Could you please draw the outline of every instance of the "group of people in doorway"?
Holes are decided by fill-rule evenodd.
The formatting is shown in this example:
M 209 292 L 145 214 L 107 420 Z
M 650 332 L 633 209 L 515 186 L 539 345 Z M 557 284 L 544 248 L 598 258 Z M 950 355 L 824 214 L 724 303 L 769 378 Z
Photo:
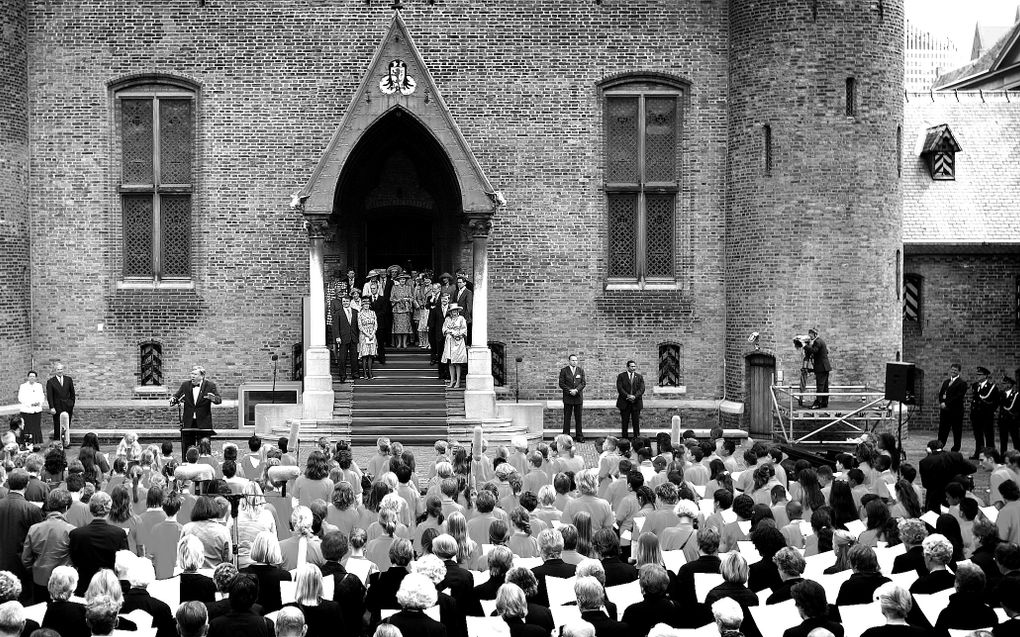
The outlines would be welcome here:
M 353 267 L 338 269 L 326 286 L 327 341 L 333 345 L 341 383 L 358 378 L 374 379 L 373 363 L 386 365 L 386 350 L 417 348 L 431 350 L 430 363 L 438 368 L 439 377 L 451 388 L 463 387 L 464 369 L 467 363 L 467 348 L 471 343 L 473 292 L 471 283 L 463 271 L 453 275 L 443 272 L 436 280 L 431 271 L 408 271 L 395 265 L 385 269 L 372 269 L 362 279 Z

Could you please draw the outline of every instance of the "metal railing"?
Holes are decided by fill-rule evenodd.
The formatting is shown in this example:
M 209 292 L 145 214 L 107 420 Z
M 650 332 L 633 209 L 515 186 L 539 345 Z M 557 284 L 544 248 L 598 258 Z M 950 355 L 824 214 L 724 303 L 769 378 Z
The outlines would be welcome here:
M 799 385 L 773 385 L 771 389 L 776 419 L 773 431 L 790 444 L 823 442 L 820 435 L 837 425 L 845 425 L 853 432 L 864 434 L 872 431 L 880 421 L 890 418 L 889 403 L 885 398 L 883 392 L 861 385 L 832 386 L 830 392 L 821 392 L 801 390 Z M 832 407 L 813 409 L 802 407 L 806 398 L 812 400 L 823 396 L 831 399 L 838 399 L 859 405 L 849 409 Z M 817 427 L 798 437 L 795 424 L 817 423 Z M 844 435 L 850 432 L 842 431 Z

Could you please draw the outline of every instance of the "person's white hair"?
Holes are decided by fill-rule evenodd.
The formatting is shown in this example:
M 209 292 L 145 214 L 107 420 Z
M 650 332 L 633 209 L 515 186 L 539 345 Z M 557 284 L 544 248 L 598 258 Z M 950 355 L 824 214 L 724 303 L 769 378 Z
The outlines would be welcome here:
M 595 637 L 595 627 L 590 623 L 583 620 L 576 620 L 576 621 L 563 625 L 560 632 L 561 637 Z
M 148 587 L 155 579 L 155 575 L 153 563 L 149 560 L 135 557 L 129 564 L 127 571 L 127 579 L 132 587 L 144 589 Z
M 434 606 L 438 598 L 438 594 L 434 583 L 427 576 L 417 573 L 409 573 L 402 579 L 399 589 L 396 594 L 396 600 L 402 609 L 422 610 Z
M 14 636 L 20 636 L 25 627 L 26 621 L 25 610 L 21 603 L 17 601 L 8 601 L 0 604 L 0 634 Z
M 496 611 L 502 617 L 508 619 L 524 618 L 527 614 L 528 608 L 527 601 L 524 593 L 520 587 L 512 583 L 504 583 L 498 590 L 496 598 Z
M 598 474 L 597 469 L 589 469 L 580 472 L 576 477 L 576 483 L 579 492 L 584 495 L 596 495 L 598 486 Z
M 739 630 L 744 617 L 742 608 L 736 601 L 729 597 L 725 597 L 714 602 L 711 606 L 712 613 L 715 621 L 720 630 Z
M 403 636 L 399 628 L 391 624 L 381 623 L 377 627 L 372 637 L 403 637 Z
M 660 622 L 651 628 L 647 637 L 678 637 L 682 634 L 680 630 Z
M 808 637 L 835 637 L 833 633 L 827 629 L 822 627 L 818 627 L 808 632 Z
M 295 508 L 291 515 L 291 526 L 296 533 L 307 535 L 311 533 L 311 529 L 314 517 L 309 507 L 301 505 Z
M 951 563 L 954 549 L 952 544 L 944 535 L 936 533 L 928 536 L 922 542 L 922 546 L 923 554 L 925 559 L 940 565 L 944 566 Z
M 138 558 L 134 553 L 126 549 L 121 549 L 116 552 L 114 570 L 118 578 L 122 580 L 128 580 L 127 575 L 132 565 Z
M 686 499 L 682 499 L 674 506 L 674 512 L 677 517 L 687 517 L 693 520 L 698 519 L 700 512 L 699 506 L 694 502 Z
M 598 560 L 591 558 L 584 558 L 576 567 L 575 572 L 575 576 L 579 577 L 586 576 L 593 577 L 598 580 L 600 584 L 605 585 L 606 575 L 603 564 Z
M 65 601 L 71 597 L 75 590 L 79 580 L 79 576 L 77 570 L 71 566 L 62 565 L 54 568 L 51 572 L 47 587 L 49 593 L 52 599 L 58 601 Z
M 108 569 L 102 569 L 94 574 L 86 590 L 85 597 L 87 601 L 87 605 L 91 605 L 93 601 L 101 598 L 108 599 L 110 604 L 114 604 L 119 608 L 123 603 L 123 590 L 121 584 L 112 570 Z
M 547 559 L 559 557 L 564 548 L 564 540 L 560 531 L 555 528 L 546 528 L 541 531 L 537 539 L 543 559 Z
M 526 437 L 522 436 L 514 436 L 511 440 L 511 445 L 519 450 L 526 451 L 529 445 Z
M 874 600 L 878 602 L 882 612 L 885 617 L 891 619 L 905 619 L 912 610 L 913 602 L 911 594 L 905 589 L 892 582 L 886 582 L 877 588 L 874 593 Z
M 458 549 L 457 540 L 451 535 L 445 533 L 434 537 L 432 544 L 432 552 L 442 559 L 453 559 L 457 555 Z
M 575 579 L 574 590 L 577 601 L 578 607 L 582 612 L 601 608 L 604 602 L 605 593 L 602 585 L 596 578 L 589 576 L 582 576 Z
M 399 485 L 399 480 L 394 472 L 386 472 L 376 479 L 376 481 L 385 484 L 391 492 L 395 491 Z
M 406 506 L 405 500 L 395 492 L 392 491 L 384 496 L 380 502 L 379 506 L 380 510 L 387 509 L 399 514 L 402 508 Z
M 201 567 L 204 563 L 204 548 L 200 539 L 196 536 L 188 534 L 182 537 L 179 541 L 177 547 L 177 566 L 186 571 L 194 571 Z
M 417 560 L 411 563 L 411 572 L 423 575 L 433 582 L 433 584 L 438 584 L 445 579 L 447 572 L 447 568 L 443 560 L 433 554 L 426 554 Z
M 274 625 L 276 637 L 302 637 L 305 633 L 305 620 L 304 615 L 301 609 L 295 606 L 284 606 L 277 614 Z

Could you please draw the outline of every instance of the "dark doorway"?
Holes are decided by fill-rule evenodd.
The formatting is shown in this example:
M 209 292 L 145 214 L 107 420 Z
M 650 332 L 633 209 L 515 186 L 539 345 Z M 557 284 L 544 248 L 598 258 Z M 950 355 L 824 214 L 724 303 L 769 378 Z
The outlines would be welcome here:
M 745 411 L 752 436 L 762 436 L 768 439 L 772 437 L 773 419 L 773 411 L 772 386 L 774 381 L 776 365 L 775 359 L 772 355 L 761 353 L 750 353 L 746 358 L 745 383 Z
M 393 265 L 415 270 L 451 271 L 458 266 L 462 247 L 460 227 L 461 217 L 461 197 L 455 173 L 447 155 L 436 139 L 413 115 L 398 107 L 376 122 L 361 138 L 349 156 L 342 171 L 335 194 L 333 219 L 338 231 L 337 262 L 352 264 L 361 275 L 373 268 L 384 268 Z

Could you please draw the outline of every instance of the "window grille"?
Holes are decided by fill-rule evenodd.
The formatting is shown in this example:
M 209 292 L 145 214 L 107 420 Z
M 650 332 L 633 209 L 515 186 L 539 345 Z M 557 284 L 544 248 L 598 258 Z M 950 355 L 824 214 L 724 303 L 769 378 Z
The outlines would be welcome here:
M 659 343 L 658 350 L 658 358 L 659 374 L 658 385 L 664 387 L 679 387 L 682 383 L 682 367 L 681 363 L 682 353 L 682 348 L 680 344 L 673 342 Z
M 908 274 L 904 278 L 903 313 L 904 320 L 921 323 L 923 279 L 920 275 Z
M 163 386 L 163 368 L 162 347 L 160 343 L 156 341 L 147 341 L 140 344 L 140 378 L 142 386 Z
M 763 128 L 764 171 L 766 176 L 771 176 L 773 165 L 772 132 L 771 125 L 765 124 Z
M 507 382 L 506 353 L 506 345 L 501 342 L 491 341 L 488 343 L 491 353 L 491 368 L 494 385 L 498 387 L 506 386 Z
M 123 275 L 126 279 L 168 280 L 187 280 L 191 278 L 191 236 L 195 130 L 195 90 L 177 84 L 135 83 L 115 90 L 121 160 L 119 189 L 122 215 Z
M 856 117 L 856 82 L 855 78 L 851 77 L 846 79 L 846 96 L 845 94 L 846 103 L 845 110 L 848 117 Z

